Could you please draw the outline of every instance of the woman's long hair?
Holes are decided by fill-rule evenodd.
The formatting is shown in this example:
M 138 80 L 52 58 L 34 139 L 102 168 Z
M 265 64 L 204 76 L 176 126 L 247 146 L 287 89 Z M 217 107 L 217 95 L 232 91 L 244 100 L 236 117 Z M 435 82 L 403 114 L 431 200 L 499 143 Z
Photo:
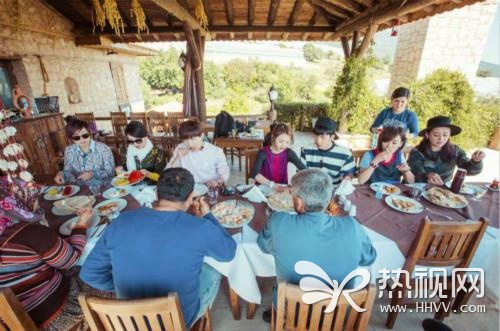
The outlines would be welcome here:
M 448 140 L 439 152 L 439 156 L 443 162 L 448 162 L 452 161 L 455 157 L 455 147 L 451 142 L 449 137 Z M 422 154 L 428 158 L 433 159 L 431 156 L 431 144 L 429 139 L 426 135 L 416 147 Z M 429 131 L 426 133 L 429 134 Z

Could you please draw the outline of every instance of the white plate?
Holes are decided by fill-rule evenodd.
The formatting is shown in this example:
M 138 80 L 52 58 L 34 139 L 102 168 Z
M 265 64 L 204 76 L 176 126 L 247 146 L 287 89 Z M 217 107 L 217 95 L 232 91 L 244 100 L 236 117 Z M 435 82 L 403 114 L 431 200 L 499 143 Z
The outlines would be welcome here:
M 458 204 L 451 206 L 444 203 L 440 203 L 436 201 L 433 201 L 431 197 L 429 195 L 427 191 L 424 191 L 422 195 L 425 199 L 434 204 L 445 208 L 458 209 L 460 209 L 466 207 L 468 204 L 468 202 L 463 202 L 462 204 Z
M 59 233 L 63 235 L 68 236 L 70 235 L 72 231 L 71 228 L 72 224 L 76 223 L 78 221 L 79 217 L 80 216 L 75 216 L 67 221 L 61 225 L 59 229 Z M 99 223 L 100 219 L 99 215 L 98 214 L 94 212 L 88 228 L 87 229 L 87 233 L 88 235 L 90 229 L 94 227 Z
M 60 209 L 54 206 L 51 211 L 52 211 L 53 214 L 57 216 L 65 216 L 72 215 L 76 213 L 76 211 L 64 209 Z
M 487 189 L 491 191 L 496 192 L 500 191 L 500 188 L 496 189 L 495 189 L 491 187 L 489 186 L 491 185 L 486 185 Z
M 382 182 L 375 182 L 371 184 L 370 183 L 370 188 L 374 191 L 376 192 L 379 191 L 381 185 L 383 187 L 382 192 L 385 195 L 397 195 L 401 193 L 401 191 L 397 186 L 390 184 Z M 391 193 L 386 191 L 386 188 L 394 188 L 394 192 Z
M 194 189 L 194 197 L 199 197 L 204 195 L 208 192 L 208 188 L 206 185 L 202 184 L 195 184 Z
M 287 194 L 283 192 L 281 193 L 277 193 L 277 192 L 268 195 L 267 204 L 273 211 L 280 212 L 285 212 L 293 214 L 295 213 L 295 210 L 292 204 L 291 209 L 283 208 L 280 206 L 278 206 L 273 203 L 274 199 L 271 197 L 273 196 L 281 194 Z M 290 197 L 292 196 L 290 195 L 292 194 L 288 193 Z
M 118 179 L 128 176 L 131 172 L 131 171 L 128 172 L 122 173 L 112 179 L 111 184 L 112 186 L 120 188 L 127 187 L 137 184 L 143 181 L 145 177 L 144 175 L 141 177 L 143 178 L 133 183 L 129 183 L 124 185 L 119 185 L 116 183 Z
M 403 196 L 399 195 L 388 195 L 385 199 L 385 201 L 389 207 L 390 207 L 396 210 L 404 213 L 415 214 L 421 213 L 424 209 L 422 205 L 417 201 L 408 197 Z M 394 203 L 393 199 L 397 199 L 403 201 L 407 201 L 412 203 L 415 205 L 411 209 L 407 210 L 400 208 Z
M 103 197 L 106 199 L 110 199 L 121 198 L 131 193 L 127 187 L 121 187 L 119 188 L 113 187 L 111 188 L 110 188 L 103 193 Z
M 239 200 L 225 200 L 214 205 L 211 210 L 213 214 L 219 221 L 221 225 L 226 228 L 239 228 L 250 222 L 253 218 L 255 214 L 255 209 L 253 205 L 245 201 Z M 223 221 L 223 217 L 229 217 L 233 215 L 238 215 L 241 208 L 245 208 L 249 210 L 250 214 L 239 223 L 228 223 Z M 225 212 L 217 212 L 218 207 L 219 208 L 226 206 Z
M 67 198 L 61 200 L 55 201 L 53 205 L 57 210 L 70 212 L 75 213 L 78 209 L 86 207 L 92 206 L 96 201 L 94 196 L 89 196 L 81 195 L 83 196 L 78 196 Z
M 125 199 L 117 198 L 115 199 L 111 199 L 103 201 L 98 204 L 94 207 L 95 211 L 101 216 L 106 216 L 111 212 L 101 212 L 99 211 L 99 207 L 101 207 L 110 203 L 115 203 L 117 204 L 116 211 L 121 211 L 127 206 L 127 202 Z
M 48 188 L 44 196 L 44 199 L 51 201 L 59 200 L 65 198 L 70 197 L 76 194 L 80 191 L 80 187 L 76 185 L 66 185 L 64 186 L 52 186 Z M 68 195 L 63 195 L 62 193 L 64 189 L 67 186 L 71 186 L 72 189 L 70 194 Z M 62 192 L 56 195 L 50 195 L 49 192 L 53 189 L 61 190 L 59 191 Z

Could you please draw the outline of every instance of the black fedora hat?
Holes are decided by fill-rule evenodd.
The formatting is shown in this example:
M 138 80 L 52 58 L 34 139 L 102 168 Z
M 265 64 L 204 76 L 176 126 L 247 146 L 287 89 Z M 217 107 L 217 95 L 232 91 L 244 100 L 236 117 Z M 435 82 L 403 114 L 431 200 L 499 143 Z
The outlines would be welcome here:
M 338 139 L 338 135 L 336 133 L 337 125 L 336 121 L 324 116 L 319 116 L 321 117 L 318 117 L 314 126 L 313 131 L 315 134 L 319 134 L 328 133 L 333 135 L 335 139 Z
M 423 130 L 419 132 L 419 136 L 424 136 L 426 132 L 428 132 L 434 128 L 439 127 L 446 127 L 450 128 L 451 132 L 451 136 L 453 136 L 459 134 L 462 130 L 460 127 L 455 125 L 451 124 L 451 120 L 449 117 L 445 116 L 437 116 L 428 120 L 426 129 Z

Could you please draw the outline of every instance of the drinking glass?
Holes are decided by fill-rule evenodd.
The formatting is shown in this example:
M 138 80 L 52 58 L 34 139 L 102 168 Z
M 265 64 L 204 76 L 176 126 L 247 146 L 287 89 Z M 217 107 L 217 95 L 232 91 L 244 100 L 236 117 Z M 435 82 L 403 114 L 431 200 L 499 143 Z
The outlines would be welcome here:
M 213 205 L 217 203 L 219 192 L 218 193 L 218 188 L 209 188 L 208 195 L 208 201 L 210 205 Z
M 420 196 L 422 195 L 423 191 L 417 188 L 413 187 L 410 192 L 411 197 L 417 200 L 419 200 Z
M 117 210 L 113 210 L 115 211 L 110 212 L 107 216 L 109 220 L 112 220 L 117 218 L 120 214 L 121 213 Z
M 98 196 L 100 194 L 101 188 L 101 183 L 99 182 L 93 182 L 89 185 L 89 189 L 94 196 Z

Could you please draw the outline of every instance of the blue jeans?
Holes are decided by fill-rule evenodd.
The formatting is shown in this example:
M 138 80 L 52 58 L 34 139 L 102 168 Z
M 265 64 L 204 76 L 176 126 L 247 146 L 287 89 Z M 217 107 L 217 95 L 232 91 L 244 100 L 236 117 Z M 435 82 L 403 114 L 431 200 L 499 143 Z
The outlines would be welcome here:
M 198 319 L 202 317 L 207 309 L 211 307 L 218 293 L 222 276 L 220 273 L 204 262 L 201 269 L 200 278 L 200 282 L 199 295 L 200 301 L 199 310 L 192 324 L 194 324 Z M 188 326 L 191 328 L 193 325 Z

